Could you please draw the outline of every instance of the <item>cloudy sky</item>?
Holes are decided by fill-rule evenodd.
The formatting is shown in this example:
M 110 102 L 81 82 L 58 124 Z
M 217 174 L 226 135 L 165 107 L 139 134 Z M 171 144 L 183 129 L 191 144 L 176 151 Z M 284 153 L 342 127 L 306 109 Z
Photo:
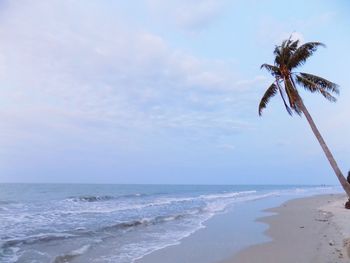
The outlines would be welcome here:
M 262 63 L 273 61 L 272 48 L 292 33 L 302 41 L 321 41 L 327 45 L 327 49 L 320 49 L 304 67 L 303 71 L 321 75 L 339 84 L 341 93 L 336 104 L 329 103 L 320 96 L 302 92 L 306 104 L 344 172 L 350 168 L 350 114 L 349 43 L 349 1 L 300 1 L 220 0 L 48 0 L 0 0 L 0 182 L 140 183 L 231 184 L 336 184 L 335 177 L 305 119 L 298 117 L 288 117 L 278 96 L 273 100 L 260 119 L 257 113 L 257 105 L 265 90 L 272 81 L 271 77 L 259 68 Z

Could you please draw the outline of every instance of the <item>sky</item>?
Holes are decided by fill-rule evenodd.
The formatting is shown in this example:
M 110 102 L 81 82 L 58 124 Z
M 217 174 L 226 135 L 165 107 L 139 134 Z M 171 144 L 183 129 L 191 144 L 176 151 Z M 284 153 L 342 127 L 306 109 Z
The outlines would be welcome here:
M 321 96 L 301 91 L 305 103 L 344 173 L 350 169 L 350 129 L 349 116 L 350 110 L 349 47 L 349 2 L 345 0 L 331 1 L 217 0 L 51 0 L 0 0 L 0 182 L 182 184 L 337 184 L 337 179 L 304 117 L 291 117 L 286 113 L 279 97 L 275 96 L 260 118 L 257 112 L 258 103 L 273 79 L 268 73 L 259 69 L 262 63 L 273 63 L 273 48 L 291 35 L 302 42 L 321 41 L 328 46 L 318 50 L 300 70 L 325 77 L 340 85 L 340 95 L 337 103 L 330 103 Z

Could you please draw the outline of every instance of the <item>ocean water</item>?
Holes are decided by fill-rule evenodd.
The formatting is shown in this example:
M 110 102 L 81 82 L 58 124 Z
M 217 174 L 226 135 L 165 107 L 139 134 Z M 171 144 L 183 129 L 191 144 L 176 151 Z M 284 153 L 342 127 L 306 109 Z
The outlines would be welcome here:
M 284 195 L 294 197 L 326 193 L 333 193 L 339 191 L 338 187 L 300 186 L 234 186 L 136 185 L 101 185 L 37 184 L 0 184 L 0 263 L 56 263 L 71 262 L 84 263 L 95 262 L 131 263 L 152 252 L 168 246 L 178 244 L 184 238 L 204 227 L 204 223 L 212 217 L 219 213 L 224 213 L 237 204 Z

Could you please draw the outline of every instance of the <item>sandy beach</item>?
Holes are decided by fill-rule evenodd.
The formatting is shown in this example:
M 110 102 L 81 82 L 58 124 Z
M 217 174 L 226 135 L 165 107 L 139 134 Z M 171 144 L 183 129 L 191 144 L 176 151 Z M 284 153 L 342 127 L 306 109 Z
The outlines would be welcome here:
M 280 262 L 287 263 L 335 263 L 350 262 L 350 222 L 350 210 L 343 209 L 346 198 L 344 195 L 324 195 L 319 196 L 290 200 L 279 207 L 267 210 L 268 211 L 276 214 L 257 220 L 270 225 L 265 234 L 272 238 L 271 242 L 255 245 L 241 251 L 231 258 L 220 263 L 259 263 L 263 262 L 268 263 Z

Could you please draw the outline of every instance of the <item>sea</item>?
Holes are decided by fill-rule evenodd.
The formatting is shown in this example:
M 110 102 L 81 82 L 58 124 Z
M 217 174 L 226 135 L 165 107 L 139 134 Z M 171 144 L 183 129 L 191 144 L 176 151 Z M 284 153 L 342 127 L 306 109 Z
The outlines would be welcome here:
M 304 196 L 339 192 L 339 187 L 325 186 L 227 185 L 118 185 L 110 184 L 106 185 L 94 184 L 0 184 L 0 263 L 61 263 L 66 262 L 89 263 L 132 263 L 153 252 L 173 245 L 180 244 L 182 240 L 205 227 L 205 223 L 216 215 L 225 213 L 231 209 L 237 204 L 285 196 L 291 199 Z

